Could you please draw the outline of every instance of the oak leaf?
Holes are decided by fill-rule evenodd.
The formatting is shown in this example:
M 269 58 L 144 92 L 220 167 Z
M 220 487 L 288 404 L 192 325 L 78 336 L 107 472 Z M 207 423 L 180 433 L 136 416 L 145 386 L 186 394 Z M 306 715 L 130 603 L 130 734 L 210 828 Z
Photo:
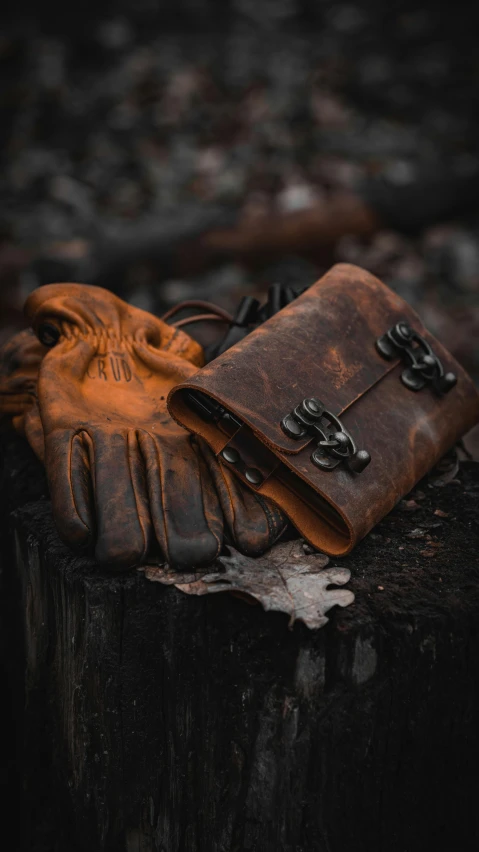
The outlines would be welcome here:
M 302 621 L 309 629 L 318 629 L 328 622 L 326 612 L 336 605 L 343 607 L 350 605 L 354 600 L 354 594 L 349 590 L 329 587 L 343 585 L 350 580 L 350 570 L 340 567 L 327 567 L 330 559 L 322 553 L 306 553 L 300 539 L 289 542 L 277 544 L 261 557 L 254 558 L 243 555 L 230 546 L 210 567 L 186 573 L 173 570 L 167 565 L 159 566 L 148 565 L 144 569 L 147 579 L 169 585 L 174 585 L 184 593 L 198 595 L 225 592 L 235 593 L 258 601 L 266 611 L 272 610 L 286 613 L 290 616 L 289 627 L 297 620 Z

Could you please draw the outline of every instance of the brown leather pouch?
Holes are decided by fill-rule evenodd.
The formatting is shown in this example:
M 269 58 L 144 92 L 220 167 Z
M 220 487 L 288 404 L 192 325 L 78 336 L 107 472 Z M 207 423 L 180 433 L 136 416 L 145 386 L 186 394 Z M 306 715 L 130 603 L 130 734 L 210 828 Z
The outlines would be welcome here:
M 479 396 L 471 379 L 445 348 L 425 328 L 412 308 L 371 274 L 355 266 L 339 264 L 301 296 L 169 394 L 169 410 L 178 422 L 205 439 L 220 459 L 253 489 L 277 503 L 307 540 L 330 555 L 345 555 L 415 485 L 450 447 L 479 420 Z

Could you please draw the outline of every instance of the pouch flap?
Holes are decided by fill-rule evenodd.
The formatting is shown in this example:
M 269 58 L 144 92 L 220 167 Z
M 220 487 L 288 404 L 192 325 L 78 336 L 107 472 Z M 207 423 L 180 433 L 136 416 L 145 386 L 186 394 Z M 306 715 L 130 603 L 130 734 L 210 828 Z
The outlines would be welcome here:
M 338 264 L 302 295 L 196 374 L 193 378 L 172 391 L 169 402 L 170 412 L 189 428 L 191 423 L 185 422 L 184 407 L 175 396 L 187 387 L 207 394 L 243 421 L 275 451 L 291 454 L 299 453 L 312 440 L 308 436 L 296 441 L 286 435 L 281 426 L 282 419 L 306 398 L 318 397 L 328 410 L 339 415 L 396 366 L 398 359 L 387 361 L 376 351 L 375 341 L 401 319 L 406 319 L 419 333 L 425 333 L 422 324 L 413 310 L 398 296 L 368 272 L 349 264 Z

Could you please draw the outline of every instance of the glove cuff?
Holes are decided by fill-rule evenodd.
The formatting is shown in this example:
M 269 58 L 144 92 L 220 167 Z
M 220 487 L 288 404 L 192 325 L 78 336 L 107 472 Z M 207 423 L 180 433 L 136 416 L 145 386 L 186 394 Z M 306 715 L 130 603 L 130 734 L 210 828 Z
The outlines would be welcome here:
M 201 346 L 184 332 L 168 325 L 151 314 L 128 304 L 109 291 L 97 286 L 70 283 L 46 285 L 39 288 L 30 295 L 25 305 L 25 314 L 40 341 L 49 348 L 55 345 L 62 336 L 69 337 L 75 336 L 116 341 L 135 341 L 178 356 L 199 366 L 205 362 Z

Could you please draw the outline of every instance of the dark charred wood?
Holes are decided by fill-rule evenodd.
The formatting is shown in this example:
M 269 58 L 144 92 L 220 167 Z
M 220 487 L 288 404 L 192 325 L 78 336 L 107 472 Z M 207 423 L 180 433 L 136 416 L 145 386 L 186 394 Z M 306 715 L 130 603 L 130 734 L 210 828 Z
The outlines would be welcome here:
M 148 582 L 140 572 L 111 577 L 87 559 L 75 556 L 57 539 L 48 501 L 38 499 L 16 510 L 12 519 L 17 545 L 15 560 L 2 559 L 3 573 L 13 597 L 15 571 L 22 587 L 17 609 L 3 594 L 2 607 L 16 636 L 25 633 L 25 667 L 13 685 L 25 680 L 25 710 L 21 721 L 25 781 L 23 807 L 27 849 L 147 852 L 364 852 L 427 852 L 434 849 L 475 849 L 478 843 L 479 687 L 479 465 L 464 462 L 457 477 L 440 488 L 424 481 L 341 565 L 351 568 L 355 605 L 332 613 L 328 626 L 314 633 L 299 624 L 288 631 L 286 615 L 269 613 L 230 596 L 189 597 L 174 588 Z M 11 650 L 17 669 L 23 664 Z
M 5 432 L 0 442 L 0 682 L 0 693 L 2 701 L 2 732 L 0 736 L 0 799 L 6 816 L 18 809 L 18 804 L 21 799 L 23 764 L 23 716 L 25 696 L 24 687 L 24 641 L 23 612 L 21 608 L 21 588 L 18 575 L 12 568 L 15 563 L 14 539 L 10 519 L 11 514 L 14 510 L 32 500 L 38 500 L 46 494 L 46 484 L 43 471 L 26 442 Z

